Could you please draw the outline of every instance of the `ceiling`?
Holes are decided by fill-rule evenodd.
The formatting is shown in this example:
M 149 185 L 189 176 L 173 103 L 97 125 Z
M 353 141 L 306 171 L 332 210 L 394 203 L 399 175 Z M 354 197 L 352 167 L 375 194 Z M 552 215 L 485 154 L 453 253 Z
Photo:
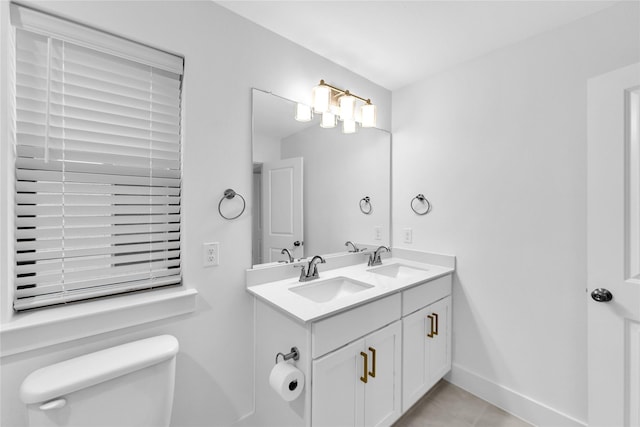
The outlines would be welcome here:
M 613 5 L 615 1 L 544 0 L 462 1 L 310 1 L 216 1 L 222 6 L 390 90 L 394 90 L 463 62 L 578 19 Z

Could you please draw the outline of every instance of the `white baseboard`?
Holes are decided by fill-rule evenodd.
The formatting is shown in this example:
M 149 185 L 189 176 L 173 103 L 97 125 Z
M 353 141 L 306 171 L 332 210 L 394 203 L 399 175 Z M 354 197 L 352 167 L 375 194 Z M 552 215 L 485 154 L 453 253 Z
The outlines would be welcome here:
M 539 427 L 586 427 L 588 423 L 570 416 L 504 386 L 497 384 L 454 363 L 451 372 L 444 378 L 449 382 L 479 397 L 525 421 Z

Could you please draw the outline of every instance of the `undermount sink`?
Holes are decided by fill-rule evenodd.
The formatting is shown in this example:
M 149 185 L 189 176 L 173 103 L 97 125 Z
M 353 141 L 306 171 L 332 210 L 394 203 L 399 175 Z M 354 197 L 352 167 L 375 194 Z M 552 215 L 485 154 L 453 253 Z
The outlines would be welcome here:
M 298 286 L 288 289 L 291 291 L 312 301 L 320 303 L 332 301 L 374 287 L 371 285 L 340 276 L 335 278 L 319 281 L 312 283 Z
M 393 278 L 400 279 L 406 279 L 414 277 L 419 274 L 422 274 L 429 270 L 409 266 L 402 264 L 395 263 L 393 264 L 385 265 L 367 270 L 373 273 L 382 275 Z

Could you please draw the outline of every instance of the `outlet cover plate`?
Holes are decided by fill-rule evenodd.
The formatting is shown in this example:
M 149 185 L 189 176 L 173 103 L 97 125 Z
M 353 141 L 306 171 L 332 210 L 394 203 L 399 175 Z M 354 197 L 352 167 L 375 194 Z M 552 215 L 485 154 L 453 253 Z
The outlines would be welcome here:
M 211 243 L 203 243 L 203 267 L 219 266 L 219 242 L 213 242 Z
M 404 243 L 412 244 L 412 229 L 410 228 L 404 228 L 403 231 L 403 237 Z

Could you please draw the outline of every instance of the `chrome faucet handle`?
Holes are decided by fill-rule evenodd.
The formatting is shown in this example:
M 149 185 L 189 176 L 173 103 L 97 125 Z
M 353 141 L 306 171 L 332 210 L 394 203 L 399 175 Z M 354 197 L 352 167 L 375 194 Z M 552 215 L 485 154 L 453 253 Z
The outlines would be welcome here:
M 306 281 L 307 273 L 306 269 L 304 264 L 296 264 L 292 266 L 295 268 L 300 268 L 301 270 L 299 281 L 302 282 Z

